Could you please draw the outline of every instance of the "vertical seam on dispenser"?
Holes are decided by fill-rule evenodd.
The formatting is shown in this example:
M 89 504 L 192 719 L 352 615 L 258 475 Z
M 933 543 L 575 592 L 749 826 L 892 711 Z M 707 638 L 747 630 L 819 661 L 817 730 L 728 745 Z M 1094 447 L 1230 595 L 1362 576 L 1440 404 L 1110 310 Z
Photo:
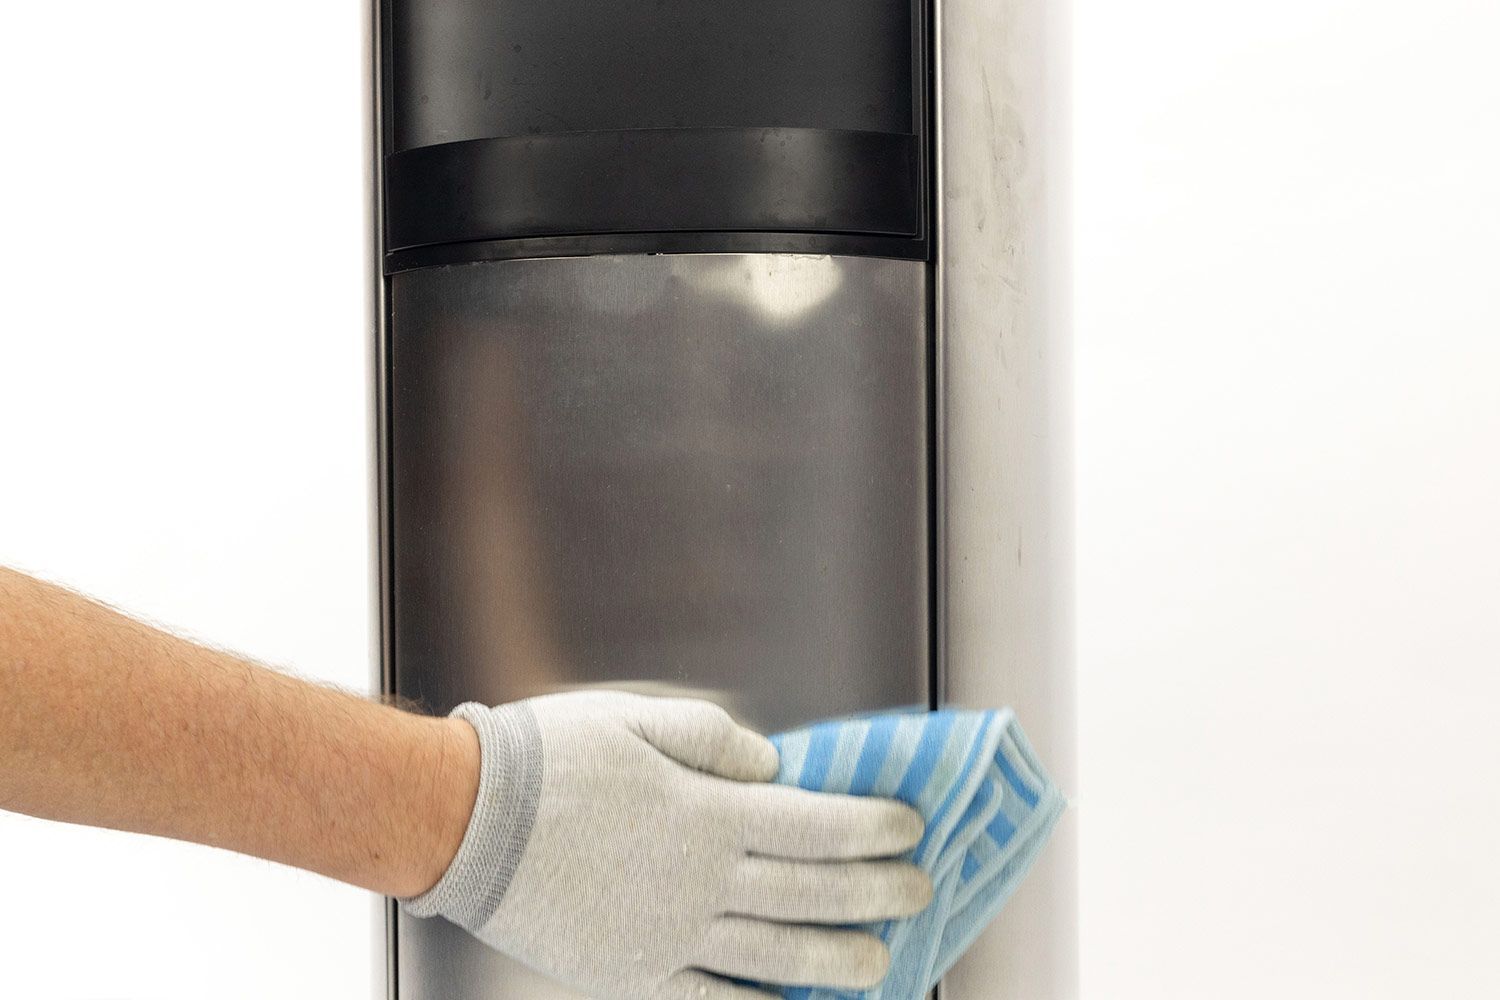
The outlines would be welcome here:
M 945 665 L 946 567 L 944 508 L 946 463 L 944 421 L 944 366 L 945 332 L 943 326 L 943 223 L 941 207 L 942 164 L 941 139 L 941 93 L 940 0 L 928 0 L 924 44 L 928 60 L 923 82 L 927 90 L 927 153 L 929 165 L 928 205 L 930 254 L 927 305 L 929 331 L 928 469 L 929 535 L 929 704 L 934 710 L 943 704 L 947 677 Z
M 946 339 L 944 327 L 944 248 L 942 128 L 942 0 L 927 0 L 924 45 L 927 63 L 923 81 L 926 88 L 926 117 L 928 168 L 928 219 L 929 259 L 928 306 L 931 366 L 929 412 L 929 463 L 930 587 L 929 696 L 934 710 L 943 703 L 947 679 L 945 622 L 947 610 L 945 496 L 946 455 L 944 354 Z M 946 991 L 941 978 L 930 991 L 932 1000 L 943 1000 Z
M 371 156 L 371 245 L 367 250 L 367 265 L 371 270 L 372 315 L 375 358 L 372 375 L 377 381 L 375 402 L 377 439 L 375 443 L 377 516 L 375 536 L 379 548 L 375 562 L 379 599 L 376 607 L 379 618 L 379 682 L 381 695 L 395 693 L 394 646 L 394 492 L 392 488 L 391 399 L 392 354 L 389 335 L 387 280 L 384 271 L 384 175 L 383 164 L 387 60 L 383 58 L 387 35 L 387 0 L 367 0 L 370 34 L 366 55 L 370 62 L 370 90 L 365 96 L 370 108 L 370 133 L 365 137 L 366 155 Z M 397 902 L 388 899 L 385 906 L 386 983 L 384 992 L 388 1000 L 398 1000 L 400 975 Z

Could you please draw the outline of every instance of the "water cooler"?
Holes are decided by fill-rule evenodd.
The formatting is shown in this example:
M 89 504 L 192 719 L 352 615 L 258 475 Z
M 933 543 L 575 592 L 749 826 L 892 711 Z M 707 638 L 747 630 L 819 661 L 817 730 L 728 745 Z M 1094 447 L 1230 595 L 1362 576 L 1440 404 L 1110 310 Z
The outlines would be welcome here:
M 712 697 L 762 732 L 858 710 L 919 705 L 1013 706 L 1058 782 L 1073 787 L 1064 188 L 1063 44 L 1055 3 L 1026 0 L 382 0 L 372 12 L 376 433 L 382 688 L 441 712 L 466 699 L 493 703 L 584 683 Z M 1065 817 L 1026 884 L 939 990 L 943 1000 L 1062 1000 L 1076 995 L 1074 818 Z M 578 996 L 480 945 L 444 921 L 418 921 L 388 909 L 384 985 L 391 1000 L 559 1000 Z

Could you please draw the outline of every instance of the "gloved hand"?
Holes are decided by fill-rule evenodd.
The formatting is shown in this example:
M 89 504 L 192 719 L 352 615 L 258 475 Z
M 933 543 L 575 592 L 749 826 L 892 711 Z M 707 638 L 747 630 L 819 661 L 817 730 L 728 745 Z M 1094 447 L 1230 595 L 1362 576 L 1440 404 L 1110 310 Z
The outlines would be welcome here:
M 865 989 L 883 978 L 889 958 L 883 944 L 870 934 L 827 926 L 910 916 L 931 901 L 931 883 L 918 868 L 893 858 L 919 841 L 924 825 L 918 812 L 891 800 L 825 794 L 765 783 L 776 775 L 779 757 L 768 740 L 736 724 L 721 708 L 703 701 L 590 691 L 549 695 L 492 708 L 467 703 L 454 711 L 480 734 L 481 774 L 477 801 L 461 846 L 445 874 L 431 890 L 403 904 L 415 916 L 447 916 L 496 949 L 593 996 L 634 1000 L 759 1000 L 775 995 L 731 983 L 727 977 L 779 984 Z

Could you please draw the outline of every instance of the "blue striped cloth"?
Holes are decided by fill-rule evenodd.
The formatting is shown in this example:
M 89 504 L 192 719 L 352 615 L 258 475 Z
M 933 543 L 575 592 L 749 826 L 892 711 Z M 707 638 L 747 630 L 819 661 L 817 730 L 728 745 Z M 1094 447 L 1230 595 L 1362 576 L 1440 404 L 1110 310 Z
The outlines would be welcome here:
M 1010 709 L 985 711 L 902 712 L 828 721 L 771 737 L 782 758 L 777 782 L 811 790 L 895 798 L 914 806 L 927 820 L 926 830 L 910 859 L 931 876 L 935 890 L 932 904 L 915 917 L 864 926 L 887 944 L 892 957 L 889 973 L 878 987 L 863 992 L 801 987 L 782 989 L 785 1000 L 918 1000 L 931 989 L 1000 910 L 1030 868 L 1065 805 L 1065 799 L 1042 768 Z

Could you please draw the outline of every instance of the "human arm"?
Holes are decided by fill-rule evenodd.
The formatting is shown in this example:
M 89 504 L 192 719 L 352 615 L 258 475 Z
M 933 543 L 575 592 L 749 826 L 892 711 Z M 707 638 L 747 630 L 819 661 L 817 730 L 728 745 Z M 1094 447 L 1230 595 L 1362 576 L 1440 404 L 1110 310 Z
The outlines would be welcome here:
M 414 896 L 437 882 L 463 837 L 478 783 L 479 747 L 473 729 L 460 720 L 425 717 L 286 675 L 148 626 L 72 592 L 0 567 L 0 807 L 38 817 L 164 836 L 220 847 L 304 868 L 390 896 Z

